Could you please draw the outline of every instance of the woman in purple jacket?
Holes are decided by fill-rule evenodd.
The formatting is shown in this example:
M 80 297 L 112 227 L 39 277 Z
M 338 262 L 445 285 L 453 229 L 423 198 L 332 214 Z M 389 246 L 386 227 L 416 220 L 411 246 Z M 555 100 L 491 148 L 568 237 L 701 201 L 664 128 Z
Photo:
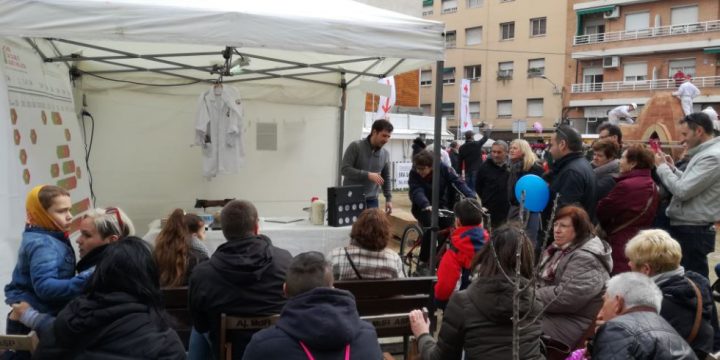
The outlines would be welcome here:
M 612 248 L 613 267 L 612 275 L 629 271 L 628 260 L 623 253 L 626 243 L 640 231 L 649 227 L 652 223 L 655 216 L 659 200 L 658 190 L 651 176 L 651 170 L 654 165 L 654 154 L 642 144 L 634 144 L 625 150 L 620 160 L 620 176 L 616 179 L 617 183 L 607 196 L 600 200 L 597 209 L 597 216 L 600 224 L 607 235 L 607 240 Z

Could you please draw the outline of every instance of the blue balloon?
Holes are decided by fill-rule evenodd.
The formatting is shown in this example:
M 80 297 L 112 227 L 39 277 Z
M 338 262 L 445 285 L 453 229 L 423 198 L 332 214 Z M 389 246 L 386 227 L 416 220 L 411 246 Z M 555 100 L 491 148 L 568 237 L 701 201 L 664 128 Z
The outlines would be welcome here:
M 525 191 L 525 202 L 524 207 L 530 211 L 535 212 L 540 212 L 544 210 L 549 200 L 550 194 L 548 185 L 540 176 L 529 174 L 520 178 L 515 185 L 515 195 L 519 203 L 522 198 L 522 192 Z

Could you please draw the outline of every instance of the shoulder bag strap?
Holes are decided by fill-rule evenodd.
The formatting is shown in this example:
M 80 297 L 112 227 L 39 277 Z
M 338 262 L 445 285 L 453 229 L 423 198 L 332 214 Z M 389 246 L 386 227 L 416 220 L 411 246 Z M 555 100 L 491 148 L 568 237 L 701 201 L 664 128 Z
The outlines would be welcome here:
M 358 279 L 362 280 L 362 277 L 356 267 L 347 250 L 347 247 L 345 247 L 344 250 L 346 257 L 355 273 Z
M 647 211 L 652 203 L 657 192 L 655 185 L 653 185 L 653 190 L 652 194 L 649 198 L 647 203 L 643 210 L 639 214 L 629 221 L 623 224 L 617 228 L 613 230 L 610 234 L 614 234 L 625 228 L 633 223 L 644 215 Z
M 686 340 L 688 343 L 692 343 L 698 334 L 702 316 L 702 309 L 703 305 L 701 292 L 694 282 L 688 278 L 686 278 L 692 287 L 694 291 L 697 298 L 697 305 L 694 323 L 690 333 Z

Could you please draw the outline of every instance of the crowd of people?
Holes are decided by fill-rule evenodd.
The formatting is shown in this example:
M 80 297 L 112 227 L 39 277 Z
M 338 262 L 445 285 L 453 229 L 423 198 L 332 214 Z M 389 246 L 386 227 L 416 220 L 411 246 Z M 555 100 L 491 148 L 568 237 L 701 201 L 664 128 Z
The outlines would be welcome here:
M 546 166 L 525 140 L 496 141 L 488 158 L 468 166 L 461 155 L 459 169 L 440 163 L 440 206 L 454 210 L 447 248 L 438 265 L 433 304 L 444 311 L 439 332 L 435 337 L 422 311 L 414 310 L 407 315 L 422 359 L 508 359 L 516 350 L 522 359 L 704 359 L 720 350 L 718 317 L 709 282 L 707 255 L 715 245 L 715 224 L 720 218 L 720 138 L 714 138 L 712 120 L 702 112 L 685 116 L 678 124 L 689 155 L 682 166 L 667 154 L 641 144 L 623 145 L 621 129 L 613 124 L 602 125 L 591 162 L 583 153 L 581 136 L 572 126 L 558 125 L 550 140 L 551 166 Z M 13 308 L 6 321 L 7 334 L 37 333 L 40 341 L 34 359 L 211 359 L 220 353 L 220 314 L 248 317 L 279 315 L 278 323 L 265 329 L 232 332 L 232 359 L 319 359 L 330 358 L 379 359 L 383 357 L 374 327 L 360 319 L 352 293 L 333 288 L 333 281 L 406 278 L 401 257 L 389 248 L 391 195 L 386 193 L 388 157 L 382 147 L 391 136 L 392 124 L 379 119 L 368 138 L 353 143 L 342 160 L 347 182 L 365 186 L 368 206 L 351 228 L 349 243 L 326 254 L 312 251 L 293 256 L 260 233 L 258 210 L 249 201 L 233 200 L 224 206 L 219 217 L 226 242 L 210 253 L 204 243 L 203 218 L 175 209 L 169 215 L 153 247 L 135 236 L 132 222 L 121 208 L 112 207 L 88 211 L 79 223 L 79 262 L 67 233 L 72 222 L 70 193 L 54 185 L 37 186 L 26 195 L 27 222 L 11 282 L 5 286 L 5 302 Z M 428 149 L 418 149 L 410 175 L 411 210 L 423 227 L 429 227 L 434 159 Z M 187 351 L 163 306 L 161 288 L 187 286 L 192 330 Z M 528 212 L 512 190 L 520 178 L 531 173 L 546 180 L 552 198 L 543 212 Z M 1 359 L 30 359 L 30 353 L 9 351 L 0 355 Z M 430 240 L 423 238 L 421 257 L 426 267 Z M 388 205 L 381 211 L 377 198 L 382 186 Z

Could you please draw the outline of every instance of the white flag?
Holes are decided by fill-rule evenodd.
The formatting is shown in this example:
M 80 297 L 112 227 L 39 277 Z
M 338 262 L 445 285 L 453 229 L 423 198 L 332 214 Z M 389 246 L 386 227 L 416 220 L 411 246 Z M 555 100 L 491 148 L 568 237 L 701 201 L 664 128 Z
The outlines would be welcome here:
M 461 133 L 468 131 L 473 129 L 472 119 L 471 119 L 469 106 L 470 90 L 470 79 L 461 79 L 460 96 L 460 110 L 459 125 Z
M 377 111 L 375 115 L 375 119 L 387 119 L 387 116 L 392 107 L 395 105 L 396 99 L 396 90 L 395 86 L 394 75 L 386 78 L 380 79 L 378 82 L 382 84 L 390 86 L 390 96 L 388 97 L 380 96 L 379 101 L 378 107 Z

